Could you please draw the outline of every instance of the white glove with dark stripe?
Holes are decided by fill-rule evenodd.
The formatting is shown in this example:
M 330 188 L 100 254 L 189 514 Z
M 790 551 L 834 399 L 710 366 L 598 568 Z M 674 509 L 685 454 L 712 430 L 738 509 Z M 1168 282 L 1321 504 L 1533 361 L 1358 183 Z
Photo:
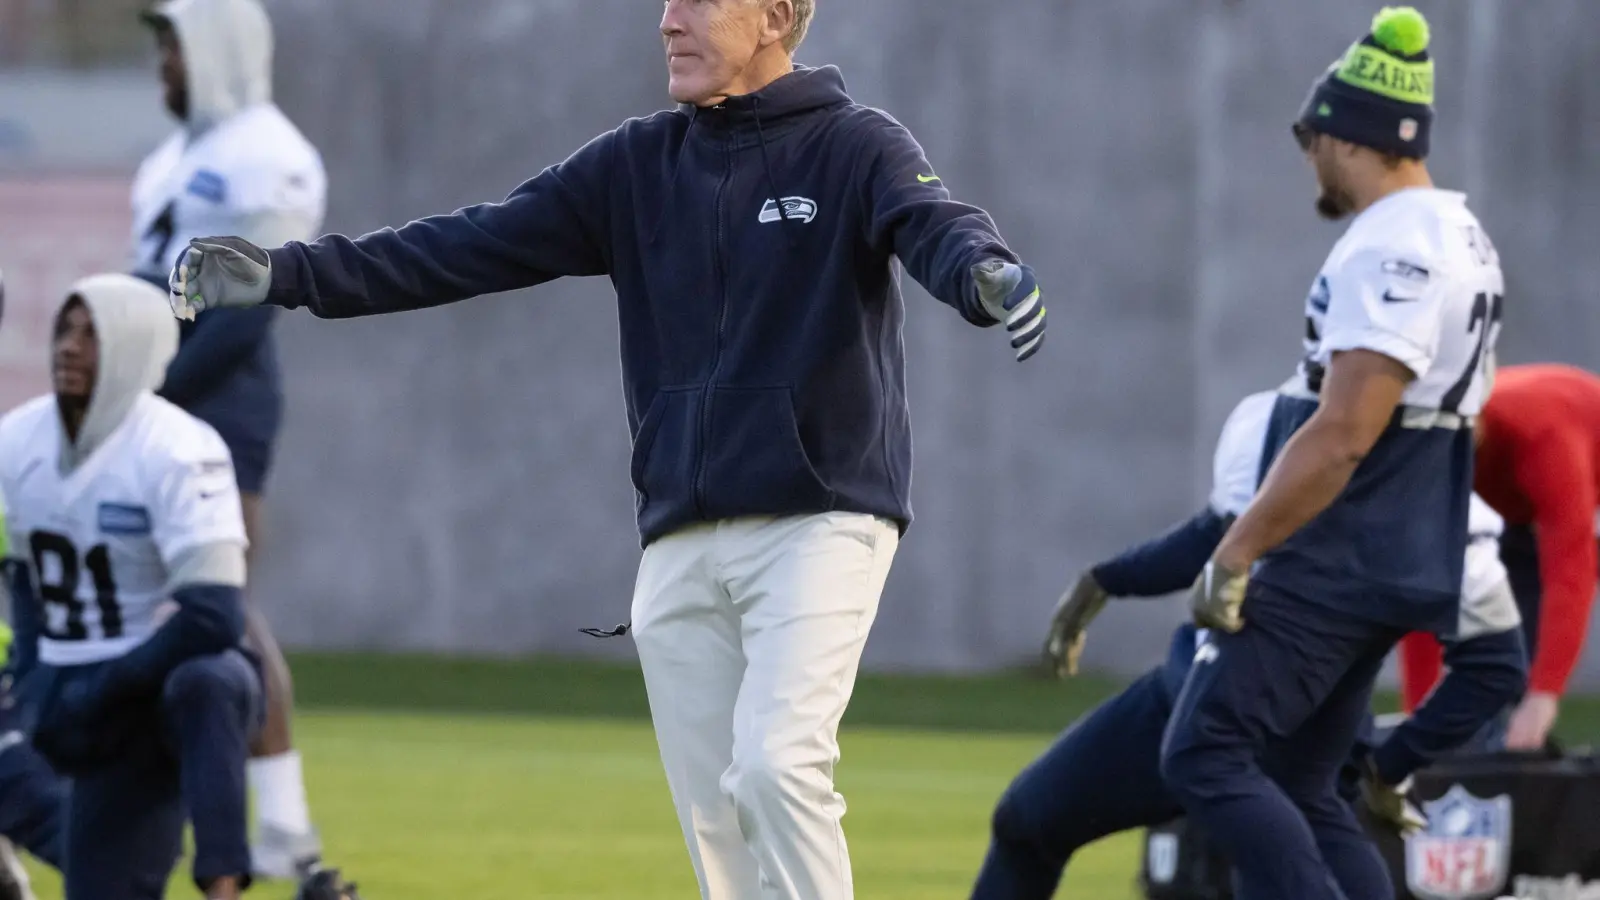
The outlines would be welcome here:
M 174 314 L 178 319 L 192 320 L 198 312 L 214 308 L 255 306 L 265 301 L 271 285 L 270 260 L 265 250 L 240 237 L 196 237 L 180 255 L 169 277 L 169 297 Z
M 991 317 L 1005 325 L 1018 361 L 1025 361 L 1039 350 L 1045 338 L 1046 311 L 1034 273 L 1030 267 L 995 258 L 975 265 L 972 272 L 983 308 Z

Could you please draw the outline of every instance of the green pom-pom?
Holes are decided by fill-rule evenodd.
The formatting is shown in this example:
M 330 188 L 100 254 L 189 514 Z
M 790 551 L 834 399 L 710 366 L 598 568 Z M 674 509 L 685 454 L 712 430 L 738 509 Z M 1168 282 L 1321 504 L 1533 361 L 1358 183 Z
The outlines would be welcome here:
M 1385 7 L 1376 14 L 1372 26 L 1372 34 L 1377 43 L 1390 51 L 1406 56 L 1416 55 L 1427 49 L 1430 37 L 1430 29 L 1424 16 L 1413 7 Z

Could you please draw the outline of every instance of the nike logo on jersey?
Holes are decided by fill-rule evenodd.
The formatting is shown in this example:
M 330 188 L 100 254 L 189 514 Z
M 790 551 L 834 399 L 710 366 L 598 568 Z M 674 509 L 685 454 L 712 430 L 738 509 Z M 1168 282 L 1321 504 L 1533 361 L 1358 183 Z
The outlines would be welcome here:
M 940 181 L 941 179 L 935 175 L 927 175 L 917 174 L 917 180 L 921 183 L 926 184 Z
M 1383 301 L 1387 303 L 1399 303 L 1414 302 L 1421 298 L 1413 296 L 1396 296 L 1391 291 L 1386 289 L 1382 297 Z

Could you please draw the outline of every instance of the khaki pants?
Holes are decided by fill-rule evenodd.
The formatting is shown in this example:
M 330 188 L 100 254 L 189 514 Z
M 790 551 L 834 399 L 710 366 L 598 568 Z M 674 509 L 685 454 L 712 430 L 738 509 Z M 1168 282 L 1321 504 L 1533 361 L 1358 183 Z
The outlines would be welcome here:
M 848 852 L 840 821 L 846 805 L 834 788 L 833 770 L 839 756 L 836 730 L 851 695 L 861 656 L 899 540 L 896 525 L 869 515 L 833 513 L 773 519 L 740 519 L 687 528 L 652 543 L 643 554 L 632 606 L 632 622 L 662 761 L 703 898 L 713 900 L 847 900 L 854 894 Z

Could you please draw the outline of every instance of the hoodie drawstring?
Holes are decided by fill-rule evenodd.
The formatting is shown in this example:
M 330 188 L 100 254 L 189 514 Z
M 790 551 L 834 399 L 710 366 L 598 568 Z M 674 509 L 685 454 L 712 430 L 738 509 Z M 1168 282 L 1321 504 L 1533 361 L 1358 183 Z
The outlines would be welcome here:
M 772 167 L 767 142 L 764 135 L 760 110 L 760 98 L 756 95 L 753 99 L 753 113 L 762 161 L 769 187 L 772 191 L 784 231 L 791 247 L 797 243 L 797 238 L 786 209 L 783 194 L 779 188 Z
M 651 231 L 649 241 L 652 245 L 656 243 L 671 208 L 672 195 L 678 181 L 684 154 L 692 131 L 698 119 L 700 111 L 698 107 L 694 107 L 690 115 L 690 121 L 679 146 L 677 156 L 664 200 L 661 212 Z

